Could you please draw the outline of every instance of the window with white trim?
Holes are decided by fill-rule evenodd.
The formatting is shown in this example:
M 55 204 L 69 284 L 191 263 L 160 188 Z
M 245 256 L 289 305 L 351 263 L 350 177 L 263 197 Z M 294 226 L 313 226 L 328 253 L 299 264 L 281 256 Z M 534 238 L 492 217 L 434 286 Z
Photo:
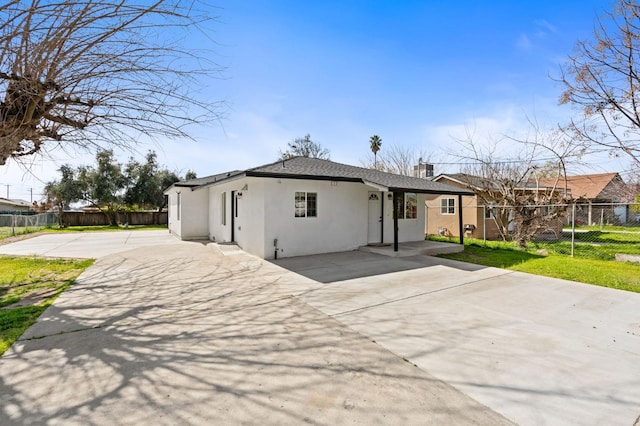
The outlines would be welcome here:
M 295 211 L 294 215 L 296 218 L 301 217 L 317 217 L 317 193 L 313 192 L 295 192 L 295 205 L 294 203 Z
M 455 198 L 443 198 L 439 201 L 441 201 L 441 214 L 444 215 L 451 215 L 455 214 Z

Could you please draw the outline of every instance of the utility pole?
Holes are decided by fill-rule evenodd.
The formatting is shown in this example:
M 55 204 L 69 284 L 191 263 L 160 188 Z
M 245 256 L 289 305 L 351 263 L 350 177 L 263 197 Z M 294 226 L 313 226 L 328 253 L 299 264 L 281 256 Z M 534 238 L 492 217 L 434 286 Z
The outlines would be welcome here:
M 33 203 L 33 188 L 29 188 L 30 194 L 30 201 L 32 205 Z
M 9 190 L 10 186 L 13 186 L 9 184 L 5 184 L 6 188 L 6 194 L 7 192 L 6 198 L 9 199 Z

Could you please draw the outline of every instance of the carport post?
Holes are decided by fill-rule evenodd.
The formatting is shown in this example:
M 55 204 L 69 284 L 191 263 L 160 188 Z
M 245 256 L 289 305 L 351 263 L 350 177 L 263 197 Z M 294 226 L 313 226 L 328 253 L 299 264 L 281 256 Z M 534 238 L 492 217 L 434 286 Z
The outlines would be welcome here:
M 394 191 L 393 194 L 393 215 L 394 237 L 394 252 L 398 252 L 398 199 L 399 193 Z
M 462 195 L 458 193 L 458 207 L 459 229 L 459 242 L 462 246 L 464 243 L 464 234 L 463 236 L 464 230 L 463 220 L 462 203 Z

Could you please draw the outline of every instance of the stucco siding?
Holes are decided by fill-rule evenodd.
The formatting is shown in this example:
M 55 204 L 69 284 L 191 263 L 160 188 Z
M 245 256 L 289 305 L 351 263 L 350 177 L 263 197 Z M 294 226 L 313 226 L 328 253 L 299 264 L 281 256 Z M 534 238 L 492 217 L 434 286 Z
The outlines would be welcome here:
M 260 257 L 264 257 L 264 207 L 263 180 L 258 178 L 242 178 L 220 185 L 213 186 L 208 189 L 209 195 L 209 239 L 221 243 L 235 241 L 243 250 Z
M 177 192 L 174 188 L 168 192 L 168 203 L 167 207 L 168 211 L 168 227 L 170 232 L 175 235 L 179 237 L 181 236 L 180 221 L 178 218 L 177 212 L 178 204 L 177 206 L 178 199 Z
M 209 197 L 209 219 L 209 240 L 223 243 L 231 241 L 231 223 L 230 219 L 231 201 L 231 192 L 236 184 L 230 184 L 213 186 L 208 189 Z
M 169 231 L 183 239 L 194 239 L 207 238 L 208 234 L 208 196 L 207 191 L 193 191 L 189 188 L 182 188 L 178 187 L 173 189 L 168 193 L 169 201 Z
M 246 251 L 262 258 L 266 257 L 265 256 L 264 248 L 265 244 L 265 213 L 264 180 L 259 178 L 245 178 L 247 190 L 242 190 L 242 196 L 238 198 L 238 216 L 236 220 L 236 229 L 235 233 L 238 244 Z
M 287 179 L 264 179 L 265 212 L 264 257 L 268 259 L 275 256 L 274 238 L 278 240 L 278 257 L 285 257 L 352 250 L 367 243 L 368 189 L 365 185 L 358 183 Z M 317 194 L 317 217 L 295 217 L 295 192 L 311 192 Z
M 398 242 L 404 242 L 417 241 L 424 240 L 425 236 L 425 194 L 417 194 L 417 217 L 414 219 L 398 219 Z M 391 231 L 390 240 L 386 240 L 385 242 L 393 242 L 393 213 L 391 210 L 393 206 L 392 203 L 389 207 L 389 215 L 386 226 L 390 227 Z
M 425 202 L 427 223 L 426 228 L 428 235 L 441 235 L 451 237 L 459 237 L 460 233 L 459 228 L 459 218 L 458 213 L 459 205 L 457 196 L 447 195 L 442 196 L 428 195 Z M 473 233 L 464 233 L 468 237 L 477 237 L 482 238 L 482 231 L 483 221 L 478 219 L 483 216 L 483 209 L 477 207 L 477 200 L 475 196 L 462 196 L 463 225 L 472 225 L 476 227 Z M 441 199 L 454 199 L 454 210 L 453 214 L 446 214 L 441 211 Z
M 384 213 L 383 218 L 384 234 L 383 243 L 393 243 L 394 239 L 393 206 L 393 193 L 383 192 L 384 202 Z

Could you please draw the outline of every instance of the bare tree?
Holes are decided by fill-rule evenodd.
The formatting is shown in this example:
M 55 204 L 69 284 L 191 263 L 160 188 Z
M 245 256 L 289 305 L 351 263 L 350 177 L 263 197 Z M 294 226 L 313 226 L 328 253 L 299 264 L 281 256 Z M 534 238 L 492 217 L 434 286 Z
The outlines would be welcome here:
M 602 146 L 616 156 L 623 153 L 631 157 L 636 164 L 640 164 L 640 72 L 638 65 L 640 58 L 640 7 L 635 0 L 618 0 L 612 10 L 598 19 L 592 40 L 578 41 L 573 54 L 563 68 L 560 80 L 566 87 L 560 98 L 560 104 L 571 104 L 581 108 L 582 116 L 572 121 L 566 129 L 577 139 L 589 145 Z
M 383 170 L 394 173 L 407 176 L 413 176 L 413 167 L 417 162 L 416 156 L 422 157 L 412 147 L 404 147 L 396 145 L 389 146 L 384 154 L 380 156 L 380 165 Z
M 298 156 L 323 159 L 330 160 L 330 153 L 328 149 L 324 147 L 319 143 L 311 140 L 310 134 L 306 134 L 303 138 L 297 138 L 288 143 L 288 147 L 284 152 L 280 150 L 279 155 L 281 159 L 286 159 Z
M 152 1 L 98 0 L 20 1 L 6 1 L 0 8 L 0 166 L 10 158 L 18 158 L 42 152 L 49 146 L 107 147 L 114 145 L 129 147 L 142 136 L 178 138 L 189 137 L 185 126 L 219 117 L 219 103 L 196 98 L 192 93 L 201 77 L 211 77 L 220 71 L 219 67 L 207 61 L 202 52 L 182 46 L 179 41 L 187 31 L 206 30 L 206 25 L 213 20 L 205 3 L 159 0 Z
M 376 157 L 369 156 L 360 162 L 366 167 L 392 173 L 407 176 L 414 176 L 414 166 L 421 164 L 425 164 L 421 160 L 429 157 L 423 150 L 408 146 L 391 145 L 384 151 L 380 151 Z
M 489 137 L 484 141 L 479 140 L 469 131 L 466 137 L 457 141 L 460 148 L 454 156 L 466 163 L 461 168 L 463 179 L 468 186 L 476 191 L 479 201 L 493 210 L 491 215 L 503 240 L 515 240 L 522 247 L 541 231 L 546 229 L 555 221 L 560 221 L 566 211 L 566 206 L 571 196 L 566 185 L 566 160 L 576 156 L 576 147 L 562 131 L 544 132 L 532 122 L 532 131 L 525 138 L 503 137 L 497 138 Z M 505 145 L 512 145 L 518 143 L 517 153 L 505 159 L 500 153 L 506 152 Z

